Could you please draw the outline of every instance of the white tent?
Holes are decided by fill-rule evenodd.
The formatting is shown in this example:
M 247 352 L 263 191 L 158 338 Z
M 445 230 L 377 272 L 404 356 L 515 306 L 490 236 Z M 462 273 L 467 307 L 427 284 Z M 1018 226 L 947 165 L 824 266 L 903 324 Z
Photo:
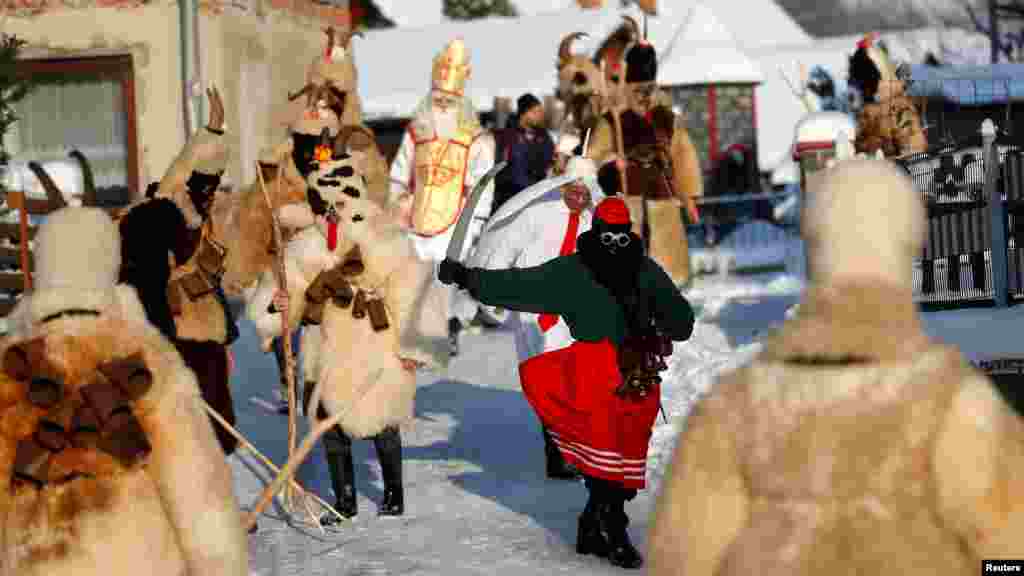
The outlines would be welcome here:
M 557 80 L 554 66 L 559 42 L 563 36 L 574 31 L 589 32 L 591 39 L 579 42 L 576 50 L 591 53 L 605 36 L 620 24 L 622 14 L 640 15 L 636 8 L 622 9 L 583 10 L 575 7 L 560 11 L 512 19 L 494 18 L 464 22 L 448 22 L 423 28 L 368 31 L 365 39 L 355 39 L 355 50 L 359 73 L 359 87 L 367 119 L 408 116 L 428 91 L 432 60 L 448 41 L 461 36 L 468 46 L 473 70 L 466 90 L 480 110 L 490 110 L 496 97 L 516 98 L 524 92 L 531 92 L 539 96 L 553 93 Z M 717 20 L 712 10 L 699 1 L 680 0 L 672 14 L 649 19 L 649 38 L 661 55 L 660 84 L 681 85 L 715 82 L 759 82 L 762 78 L 759 68 L 738 48 L 731 34 Z

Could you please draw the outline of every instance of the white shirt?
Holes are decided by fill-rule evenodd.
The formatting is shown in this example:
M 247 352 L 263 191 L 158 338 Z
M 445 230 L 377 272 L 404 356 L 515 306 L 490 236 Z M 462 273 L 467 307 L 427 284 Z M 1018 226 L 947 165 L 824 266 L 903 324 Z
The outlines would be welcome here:
M 568 228 L 570 212 L 562 199 L 560 189 L 554 188 L 539 199 L 527 206 L 513 218 L 506 219 L 484 230 L 476 249 L 467 266 L 490 269 L 523 268 L 536 266 L 558 257 Z M 510 318 L 516 333 L 516 347 L 520 363 L 540 354 L 569 346 L 573 341 L 567 324 L 559 317 L 555 325 L 546 332 L 540 330 L 538 313 L 513 312 Z M 584 210 L 580 215 L 577 236 L 590 229 L 592 218 L 591 210 Z M 600 198 L 594 198 L 595 205 Z

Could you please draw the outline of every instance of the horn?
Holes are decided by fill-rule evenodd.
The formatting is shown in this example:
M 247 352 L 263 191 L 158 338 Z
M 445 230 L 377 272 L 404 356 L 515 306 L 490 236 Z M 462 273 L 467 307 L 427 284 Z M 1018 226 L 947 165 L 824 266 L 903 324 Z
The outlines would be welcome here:
M 73 149 L 68 155 L 75 159 L 79 164 L 83 174 L 84 188 L 82 202 L 84 206 L 90 206 L 94 207 L 99 205 L 97 190 L 96 191 L 94 176 L 91 166 L 84 154 L 77 149 Z
M 59 189 L 44 168 L 38 162 L 29 162 L 28 167 L 37 176 L 45 191 L 52 210 L 56 210 L 67 206 L 67 203 Z
M 559 46 L 558 57 L 559 64 L 561 65 L 570 59 L 572 55 L 571 52 L 571 44 L 576 39 L 588 37 L 587 33 L 581 32 L 574 32 L 564 37 L 561 41 Z
M 307 93 L 313 88 L 312 84 L 306 84 L 300 91 L 293 94 L 294 93 L 288 93 L 288 100 L 293 101 L 298 98 Z

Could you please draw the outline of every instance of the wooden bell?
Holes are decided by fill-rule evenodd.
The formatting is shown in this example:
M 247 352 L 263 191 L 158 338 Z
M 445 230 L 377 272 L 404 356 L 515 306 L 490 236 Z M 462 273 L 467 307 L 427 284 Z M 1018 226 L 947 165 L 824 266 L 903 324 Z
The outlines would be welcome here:
M 377 332 L 385 330 L 389 328 L 389 324 L 387 312 L 383 298 L 377 297 L 367 301 L 367 308 L 372 328 Z

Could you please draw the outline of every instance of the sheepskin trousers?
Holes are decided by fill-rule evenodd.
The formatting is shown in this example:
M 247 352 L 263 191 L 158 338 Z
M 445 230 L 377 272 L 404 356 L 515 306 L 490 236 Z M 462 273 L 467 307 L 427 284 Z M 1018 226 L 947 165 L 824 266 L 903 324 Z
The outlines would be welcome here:
M 195 373 L 203 400 L 208 404 L 226 421 L 233 426 L 237 424 L 229 382 L 229 372 L 226 346 L 220 343 L 209 341 L 175 340 L 175 345 L 187 366 Z M 215 433 L 226 456 L 232 454 L 237 447 L 238 442 L 222 425 L 211 418 Z

